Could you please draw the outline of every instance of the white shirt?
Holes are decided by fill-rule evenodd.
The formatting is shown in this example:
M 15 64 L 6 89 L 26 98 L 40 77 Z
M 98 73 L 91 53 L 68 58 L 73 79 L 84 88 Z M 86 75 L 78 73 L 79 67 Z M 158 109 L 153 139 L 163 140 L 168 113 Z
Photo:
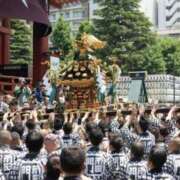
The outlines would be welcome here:
M 6 102 L 1 101 L 0 104 L 0 113 L 4 113 L 7 112 L 9 107 L 8 104 L 4 103 Z

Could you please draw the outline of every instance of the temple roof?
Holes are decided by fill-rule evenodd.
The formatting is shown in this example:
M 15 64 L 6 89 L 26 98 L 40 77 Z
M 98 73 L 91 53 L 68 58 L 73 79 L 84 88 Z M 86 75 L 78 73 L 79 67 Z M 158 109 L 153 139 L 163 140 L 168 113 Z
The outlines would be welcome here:
M 74 61 L 68 68 L 65 72 L 60 74 L 60 78 L 59 83 L 66 85 L 70 85 L 75 87 L 82 86 L 80 87 L 90 86 L 95 82 L 94 77 L 95 76 L 94 71 L 94 62 L 92 61 L 86 60 L 88 61 Z

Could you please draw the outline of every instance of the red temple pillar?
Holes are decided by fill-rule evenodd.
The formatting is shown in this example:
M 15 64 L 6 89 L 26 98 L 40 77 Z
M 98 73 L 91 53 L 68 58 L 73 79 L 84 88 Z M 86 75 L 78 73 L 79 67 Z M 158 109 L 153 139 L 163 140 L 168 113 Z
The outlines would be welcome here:
M 3 19 L 1 20 L 0 31 L 0 65 L 8 64 L 9 62 L 9 45 L 10 29 L 10 23 L 8 19 Z
M 33 34 L 33 84 L 36 85 L 37 81 L 43 80 L 42 79 L 42 78 L 45 73 L 47 69 L 47 65 L 41 64 L 47 60 L 45 55 L 48 51 L 48 37 L 39 37 L 37 33 L 36 32 L 36 25 L 34 25 L 33 28 L 34 33 Z

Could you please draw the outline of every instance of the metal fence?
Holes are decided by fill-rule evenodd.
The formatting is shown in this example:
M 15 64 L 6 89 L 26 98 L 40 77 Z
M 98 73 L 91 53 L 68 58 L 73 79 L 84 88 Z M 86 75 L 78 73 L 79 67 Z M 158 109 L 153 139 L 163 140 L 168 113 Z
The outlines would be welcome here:
M 180 77 L 178 77 L 170 75 L 148 75 L 145 80 L 145 84 L 148 96 L 148 98 L 153 99 L 159 100 L 159 102 L 167 103 L 172 102 L 180 102 Z M 131 78 L 127 76 L 121 76 L 118 85 L 118 95 L 123 98 L 127 98 L 130 85 L 131 81 Z

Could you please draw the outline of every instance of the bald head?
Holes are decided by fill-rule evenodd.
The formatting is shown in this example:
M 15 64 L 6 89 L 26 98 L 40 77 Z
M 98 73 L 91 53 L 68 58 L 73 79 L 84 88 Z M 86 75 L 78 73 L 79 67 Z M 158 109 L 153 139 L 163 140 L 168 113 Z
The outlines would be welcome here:
M 12 138 L 10 132 L 5 130 L 1 130 L 0 133 L 0 145 L 10 145 Z
M 180 137 L 176 137 L 172 139 L 169 145 L 169 149 L 172 153 L 175 152 L 179 152 L 180 154 Z
M 20 147 L 21 143 L 20 135 L 16 132 L 12 132 L 11 135 L 12 138 L 11 143 L 11 147 L 12 149 L 16 149 L 16 148 Z

